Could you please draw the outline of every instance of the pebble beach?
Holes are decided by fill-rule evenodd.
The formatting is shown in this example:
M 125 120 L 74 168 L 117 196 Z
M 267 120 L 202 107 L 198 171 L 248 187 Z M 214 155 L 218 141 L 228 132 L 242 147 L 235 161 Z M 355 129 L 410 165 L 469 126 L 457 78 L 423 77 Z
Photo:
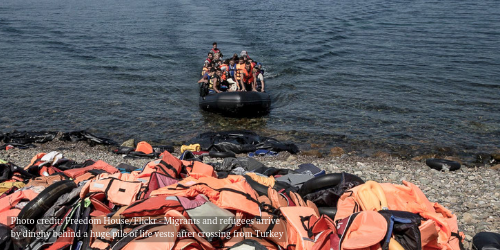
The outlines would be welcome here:
M 352 155 L 348 153 L 319 157 L 301 153 L 294 155 L 287 152 L 281 152 L 276 156 L 261 156 L 254 158 L 269 167 L 294 169 L 302 163 L 311 163 L 330 173 L 346 172 L 357 175 L 366 181 L 371 180 L 383 183 L 401 184 L 405 180 L 417 185 L 426 195 L 430 202 L 438 202 L 457 215 L 460 230 L 466 234 L 465 245 L 466 249 L 471 249 L 471 242 L 474 235 L 482 231 L 500 233 L 500 169 L 499 165 L 488 167 L 463 167 L 457 171 L 443 172 L 431 169 L 425 164 L 425 159 L 417 160 L 403 160 L 389 156 L 369 157 L 363 157 Z M 35 144 L 37 148 L 23 149 L 11 149 L 7 151 L 0 151 L 0 159 L 6 160 L 23 167 L 28 165 L 32 157 L 41 152 L 47 153 L 53 151 L 61 152 L 66 158 L 80 162 L 90 159 L 95 160 L 102 160 L 114 166 L 123 163 L 140 168 L 153 159 L 144 158 L 140 159 L 125 158 L 121 155 L 112 153 L 110 147 L 99 145 L 92 147 L 84 142 L 64 142 L 57 140 L 42 144 Z M 203 162 L 208 163 L 222 160 L 205 156 Z M 173 155 L 178 157 L 181 149 L 177 146 Z M 242 154 L 237 157 L 247 157 Z

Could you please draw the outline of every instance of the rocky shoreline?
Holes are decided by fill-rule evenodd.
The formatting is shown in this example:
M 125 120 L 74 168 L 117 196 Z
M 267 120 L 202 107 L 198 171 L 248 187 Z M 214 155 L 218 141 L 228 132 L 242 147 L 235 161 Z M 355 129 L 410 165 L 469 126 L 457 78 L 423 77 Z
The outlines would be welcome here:
M 464 167 L 454 172 L 442 172 L 430 169 L 425 163 L 424 156 L 420 159 L 404 160 L 385 155 L 379 155 L 375 157 L 362 157 L 348 154 L 339 149 L 332 150 L 330 155 L 320 157 L 308 151 L 293 155 L 287 152 L 281 152 L 276 156 L 255 157 L 268 167 L 287 168 L 293 169 L 303 163 L 311 163 L 329 172 L 348 172 L 359 176 L 365 180 L 370 180 L 400 184 L 405 180 L 416 184 L 426 195 L 431 202 L 438 202 L 457 215 L 460 229 L 466 236 L 465 247 L 470 250 L 472 238 L 476 233 L 485 231 L 500 233 L 500 176 L 500 166 L 482 167 Z M 125 158 L 110 151 L 110 147 L 101 145 L 90 147 L 86 142 L 64 142 L 56 140 L 42 144 L 35 144 L 37 148 L 0 150 L 0 159 L 6 160 L 23 167 L 28 165 L 32 157 L 41 152 L 60 151 L 66 158 L 81 162 L 89 159 L 102 160 L 114 166 L 124 163 L 137 167 L 142 167 L 152 159 L 139 159 Z M 214 162 L 222 160 L 206 157 L 204 162 Z M 180 148 L 176 147 L 173 155 L 180 156 Z

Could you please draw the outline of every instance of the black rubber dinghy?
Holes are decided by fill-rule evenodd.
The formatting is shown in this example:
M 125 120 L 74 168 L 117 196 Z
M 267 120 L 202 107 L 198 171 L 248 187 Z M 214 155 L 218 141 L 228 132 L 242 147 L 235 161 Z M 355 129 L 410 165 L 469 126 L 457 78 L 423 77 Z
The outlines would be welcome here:
M 324 215 L 323 214 L 329 217 L 333 220 L 335 219 L 336 211 L 337 213 L 337 208 L 335 207 L 318 207 L 318 212 L 319 210 L 320 215 Z
M 343 175 L 342 173 L 330 173 L 328 174 L 322 175 L 311 179 L 304 183 L 301 187 L 298 193 L 302 196 L 312 193 L 319 190 L 339 185 L 342 181 Z M 361 184 L 365 182 L 359 177 L 355 175 L 345 173 L 347 180 L 345 181 L 352 182 L 356 182 Z
M 270 112 L 271 100 L 269 93 L 261 92 L 249 91 L 251 92 L 225 92 L 207 95 L 199 98 L 199 107 L 203 110 L 228 116 L 262 116 L 267 114 Z
M 64 180 L 56 182 L 45 189 L 34 199 L 27 204 L 25 206 L 19 213 L 18 218 L 22 221 L 27 221 L 31 219 L 35 220 L 41 217 L 57 200 L 60 196 L 71 191 L 73 189 L 77 187 L 76 182 L 69 180 Z M 36 224 L 27 223 L 29 224 L 21 224 L 28 228 L 32 228 Z
M 491 232 L 480 232 L 474 236 L 472 241 L 473 245 L 472 249 L 477 250 L 500 250 L 500 234 Z

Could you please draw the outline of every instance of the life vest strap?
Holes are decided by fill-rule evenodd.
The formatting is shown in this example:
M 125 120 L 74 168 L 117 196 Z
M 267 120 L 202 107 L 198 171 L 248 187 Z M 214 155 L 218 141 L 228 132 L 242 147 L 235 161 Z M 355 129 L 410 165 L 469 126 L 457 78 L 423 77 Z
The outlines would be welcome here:
M 177 175 L 178 177 L 179 173 L 178 170 L 173 167 L 173 166 L 162 160 L 160 161 L 160 165 L 163 165 L 174 172 L 176 177 Z

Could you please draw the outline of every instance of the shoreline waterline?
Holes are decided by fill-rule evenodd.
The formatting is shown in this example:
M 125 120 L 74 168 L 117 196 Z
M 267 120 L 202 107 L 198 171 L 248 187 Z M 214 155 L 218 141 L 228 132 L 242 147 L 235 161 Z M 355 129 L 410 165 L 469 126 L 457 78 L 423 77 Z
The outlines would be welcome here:
M 342 135 L 314 135 L 310 133 L 303 133 L 296 131 L 281 131 L 258 129 L 260 130 L 228 130 L 231 131 L 248 131 L 256 134 L 260 136 L 272 137 L 280 141 L 284 141 L 296 144 L 301 152 L 301 154 L 315 156 L 319 158 L 326 158 L 330 156 L 339 157 L 343 155 L 353 155 L 363 157 L 384 158 L 391 157 L 406 160 L 424 160 L 427 158 L 440 158 L 454 160 L 459 162 L 463 165 L 469 167 L 488 167 L 500 163 L 500 148 L 493 145 L 490 145 L 479 148 L 455 147 L 443 145 L 433 145 L 422 142 L 415 144 L 410 143 L 402 145 L 401 144 L 395 145 L 382 142 L 350 139 Z M 154 145 L 170 145 L 179 147 L 199 134 L 192 132 L 181 136 L 179 135 L 161 140 L 151 140 L 138 134 L 127 136 L 108 137 L 107 135 L 101 137 L 100 133 L 95 134 L 100 138 L 114 142 L 118 145 L 127 140 L 132 139 L 139 141 L 146 141 Z M 82 131 L 68 132 L 60 132 L 44 130 L 36 131 L 13 130 L 9 132 L 4 132 L 0 131 L 0 144 L 8 145 L 10 141 L 14 142 L 25 139 L 17 138 L 8 138 L 14 136 L 21 136 L 26 133 L 41 134 L 45 133 L 54 135 L 54 140 L 61 140 L 61 134 L 78 133 Z M 94 136 L 94 130 L 83 130 L 84 132 Z M 203 131 L 206 132 L 215 132 L 213 131 Z

